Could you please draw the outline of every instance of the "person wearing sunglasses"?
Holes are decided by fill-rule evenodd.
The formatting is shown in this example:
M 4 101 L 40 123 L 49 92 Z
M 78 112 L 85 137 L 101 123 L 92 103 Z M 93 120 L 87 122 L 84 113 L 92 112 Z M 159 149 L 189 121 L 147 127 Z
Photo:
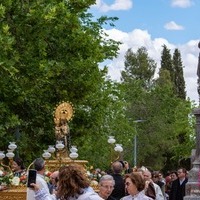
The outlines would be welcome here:
M 129 195 L 124 197 L 120 200 L 151 200 L 153 199 L 149 197 L 144 194 L 145 182 L 141 174 L 142 173 L 137 172 L 133 172 L 129 174 L 126 174 L 125 177 L 125 188 L 128 194 Z

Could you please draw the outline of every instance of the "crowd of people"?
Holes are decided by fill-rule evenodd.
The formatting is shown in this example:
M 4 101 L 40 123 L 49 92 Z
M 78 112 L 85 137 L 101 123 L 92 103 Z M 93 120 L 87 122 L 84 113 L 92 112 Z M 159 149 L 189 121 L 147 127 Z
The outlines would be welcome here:
M 83 166 L 74 163 L 66 166 L 62 166 L 58 171 L 51 173 L 49 181 L 47 182 L 44 177 L 45 171 L 45 161 L 41 158 L 36 158 L 33 164 L 34 169 L 37 171 L 36 182 L 31 184 L 31 188 L 27 187 L 27 200 L 100 200 L 142 200 L 182 200 L 185 195 L 185 186 L 187 182 L 187 172 L 185 168 L 180 168 L 176 171 L 170 171 L 165 178 L 160 171 L 151 171 L 145 167 L 137 168 L 130 168 L 127 161 L 116 161 L 112 163 L 111 169 L 107 172 L 96 169 L 94 178 L 98 183 L 98 190 L 94 190 L 90 185 L 91 181 L 88 177 L 86 170 Z M 26 172 L 22 159 L 18 158 L 13 160 L 12 167 L 13 175 L 20 177 Z M 3 190 L 7 188 L 1 184 L 0 190 Z

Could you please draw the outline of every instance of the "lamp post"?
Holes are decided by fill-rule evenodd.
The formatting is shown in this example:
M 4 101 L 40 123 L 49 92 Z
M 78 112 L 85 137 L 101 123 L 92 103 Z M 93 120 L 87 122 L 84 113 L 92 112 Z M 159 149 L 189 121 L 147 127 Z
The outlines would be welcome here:
M 137 131 L 136 126 L 135 124 L 135 128 L 134 143 L 134 167 L 138 166 L 137 165 Z M 147 120 L 134 120 L 134 123 L 139 123 L 144 122 Z

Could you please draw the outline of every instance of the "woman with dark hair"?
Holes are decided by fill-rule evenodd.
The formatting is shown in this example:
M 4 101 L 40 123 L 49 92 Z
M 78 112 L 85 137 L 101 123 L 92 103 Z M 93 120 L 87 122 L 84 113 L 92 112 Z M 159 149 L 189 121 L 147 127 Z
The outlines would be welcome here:
M 12 163 L 12 167 L 13 175 L 19 177 L 20 177 L 25 174 L 25 167 L 22 159 L 20 158 L 14 158 Z
M 56 194 L 52 195 L 47 194 L 45 190 L 40 189 L 36 184 L 32 184 L 33 187 L 34 185 L 35 195 L 35 199 L 38 200 L 49 200 L 53 199 L 72 200 L 103 200 L 97 193 L 93 191 L 93 189 L 89 186 L 90 184 L 88 178 L 87 178 L 85 169 L 80 165 L 76 164 L 72 164 L 70 165 L 61 167 L 59 171 L 58 180 L 58 186 Z
M 144 194 L 145 182 L 141 174 L 142 173 L 137 172 L 133 172 L 129 174 L 126 174 L 125 177 L 125 188 L 127 192 L 129 195 L 122 198 L 121 200 L 133 200 L 131 199 L 138 200 L 151 200 L 153 199 L 149 197 Z

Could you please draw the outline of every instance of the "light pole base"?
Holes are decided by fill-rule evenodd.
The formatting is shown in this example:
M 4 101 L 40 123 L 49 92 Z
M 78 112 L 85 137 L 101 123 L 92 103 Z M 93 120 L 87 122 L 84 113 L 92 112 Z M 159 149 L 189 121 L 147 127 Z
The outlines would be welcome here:
M 199 179 L 200 167 L 200 163 L 198 159 L 196 159 L 193 163 L 193 167 L 189 172 L 189 177 L 188 181 L 186 185 L 186 197 L 185 195 L 184 200 L 200 200 L 200 184 Z

